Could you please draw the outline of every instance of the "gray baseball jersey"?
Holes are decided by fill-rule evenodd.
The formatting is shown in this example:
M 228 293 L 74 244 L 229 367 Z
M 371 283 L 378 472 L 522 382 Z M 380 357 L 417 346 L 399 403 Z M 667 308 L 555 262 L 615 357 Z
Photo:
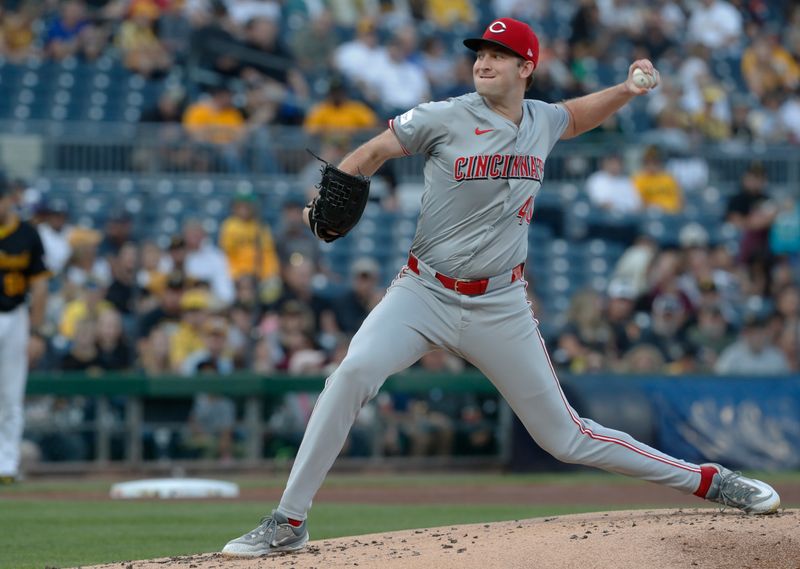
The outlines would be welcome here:
M 390 126 L 408 154 L 426 154 L 425 172 L 425 190 L 412 249 L 420 260 L 453 277 L 471 279 L 497 275 L 525 261 L 527 254 L 527 233 L 534 200 L 541 186 L 546 158 L 568 125 L 568 113 L 562 106 L 531 100 L 524 100 L 522 121 L 519 126 L 489 109 L 476 92 L 447 100 L 423 104 L 390 121 Z
M 568 113 L 563 107 L 530 100 L 523 101 L 523 116 L 519 127 L 492 111 L 476 92 L 444 102 L 423 104 L 390 121 L 390 126 L 407 153 L 425 153 L 425 189 L 418 226 L 409 261 L 351 341 L 346 357 L 327 381 L 312 414 L 277 511 L 290 518 L 304 519 L 314 496 L 341 449 L 360 409 L 375 395 L 387 377 L 408 367 L 429 351 L 440 347 L 467 360 L 490 379 L 539 445 L 563 461 L 588 465 L 704 495 L 712 470 L 671 457 L 616 431 L 579 416 L 565 398 L 526 296 L 520 263 L 526 259 L 528 226 L 544 173 L 545 159 L 568 125 Z

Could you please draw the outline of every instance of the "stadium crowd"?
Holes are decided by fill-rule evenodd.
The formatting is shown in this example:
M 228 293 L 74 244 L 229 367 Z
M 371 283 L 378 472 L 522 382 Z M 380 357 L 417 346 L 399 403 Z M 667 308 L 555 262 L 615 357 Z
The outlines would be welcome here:
M 687 159 L 679 170 L 664 164 L 664 150 L 701 145 L 796 144 L 800 141 L 800 7 L 791 1 L 725 0 L 668 1 L 620 0 L 541 1 L 399 0 L 71 0 L 38 2 L 19 0 L 0 8 L 0 56 L 12 63 L 33 58 L 94 60 L 110 54 L 132 72 L 165 85 L 156 105 L 141 114 L 141 122 L 180 125 L 180 134 L 205 152 L 175 152 L 169 156 L 185 172 L 208 171 L 216 160 L 225 172 L 247 173 L 240 142 L 264 140 L 269 125 L 299 125 L 334 157 L 347 151 L 359 130 L 379 128 L 384 120 L 427 100 L 459 95 L 472 90 L 471 59 L 460 46 L 460 39 L 498 14 L 530 21 L 544 48 L 529 97 L 552 101 L 578 96 L 612 81 L 634 58 L 650 57 L 661 71 L 663 84 L 628 121 L 610 120 L 596 134 L 637 133 L 651 144 L 632 173 L 621 156 L 610 153 L 580 188 L 598 209 L 633 216 L 653 209 L 676 215 L 708 185 L 708 165 Z M 252 372 L 324 375 L 343 359 L 349 339 L 383 293 L 379 264 L 368 256 L 358 259 L 333 293 L 314 286 L 321 280 L 336 281 L 300 216 L 307 196 L 293 196 L 285 201 L 278 223 L 270 227 L 259 213 L 259 195 L 239 192 L 217 236 L 207 234 L 201 219 L 188 219 L 166 247 L 140 234 L 129 211 L 112 211 L 101 230 L 74 224 L 68 200 L 31 198 L 25 181 L 15 179 L 20 207 L 38 226 L 53 275 L 47 325 L 31 340 L 30 359 L 37 370 L 138 371 L 149 375 Z M 752 162 L 717 222 L 735 228 L 736 242 L 716 243 L 705 226 L 685 225 L 672 248 L 644 234 L 628 242 L 606 291 L 583 290 L 573 296 L 565 325 L 549 338 L 555 365 L 571 372 L 777 374 L 800 370 L 800 213 L 796 193 L 776 195 L 764 165 Z M 384 418 L 426 431 L 408 438 L 418 454 L 453 444 L 452 421 L 473 425 L 474 445 L 488 444 L 480 401 L 462 401 L 452 409 L 422 408 L 424 401 L 377 401 Z M 469 365 L 447 354 L 434 352 L 416 365 L 434 372 L 458 372 Z M 223 399 L 196 401 L 195 417 L 211 417 L 209 424 L 234 413 Z M 282 420 L 304 425 L 314 401 L 292 401 Z M 266 143 L 258 172 L 279 172 Z M 397 438 L 384 441 L 383 452 L 400 452 Z M 396 196 L 390 193 L 380 207 L 396 209 Z M 549 277 L 529 266 L 531 282 Z M 532 297 L 534 307 L 546 320 L 548 309 Z

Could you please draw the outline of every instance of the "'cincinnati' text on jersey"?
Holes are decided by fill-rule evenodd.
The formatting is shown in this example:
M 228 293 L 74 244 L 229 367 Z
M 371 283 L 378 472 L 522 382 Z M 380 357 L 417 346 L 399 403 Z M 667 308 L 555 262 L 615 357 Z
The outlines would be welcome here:
M 538 181 L 542 181 L 544 166 L 544 160 L 537 156 L 527 155 L 497 154 L 486 154 L 484 155 L 460 156 L 455 159 L 453 172 L 455 181 L 459 181 L 482 179 L 528 179 Z

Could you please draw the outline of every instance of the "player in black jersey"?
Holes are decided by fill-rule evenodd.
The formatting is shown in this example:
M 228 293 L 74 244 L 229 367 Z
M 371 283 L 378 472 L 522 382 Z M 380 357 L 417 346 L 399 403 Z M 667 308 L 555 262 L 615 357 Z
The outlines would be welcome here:
M 47 278 L 49 274 L 44 263 L 44 249 L 37 230 L 30 224 L 19 219 L 14 208 L 14 200 L 10 185 L 0 173 L 0 484 L 9 484 L 17 479 L 19 472 L 20 446 L 23 429 L 23 406 L 28 367 L 28 357 L 27 350 L 30 333 L 39 329 L 43 325 L 47 292 Z M 27 300 L 30 295 L 30 314 Z

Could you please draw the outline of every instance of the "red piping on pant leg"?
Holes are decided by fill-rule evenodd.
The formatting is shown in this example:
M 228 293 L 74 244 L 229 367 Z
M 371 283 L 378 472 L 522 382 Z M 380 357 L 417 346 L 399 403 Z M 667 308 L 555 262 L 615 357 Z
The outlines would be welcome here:
M 597 434 L 585 426 L 578 416 L 574 413 L 567 401 L 551 361 L 544 341 L 537 326 L 537 333 L 548 362 L 553 378 L 558 388 L 561 399 L 573 422 L 578 428 L 581 434 L 594 439 L 619 445 L 648 458 L 688 471 L 700 474 L 702 473 L 701 468 L 697 468 L 679 463 L 653 454 L 647 451 L 640 449 L 629 443 L 620 439 L 604 435 Z

